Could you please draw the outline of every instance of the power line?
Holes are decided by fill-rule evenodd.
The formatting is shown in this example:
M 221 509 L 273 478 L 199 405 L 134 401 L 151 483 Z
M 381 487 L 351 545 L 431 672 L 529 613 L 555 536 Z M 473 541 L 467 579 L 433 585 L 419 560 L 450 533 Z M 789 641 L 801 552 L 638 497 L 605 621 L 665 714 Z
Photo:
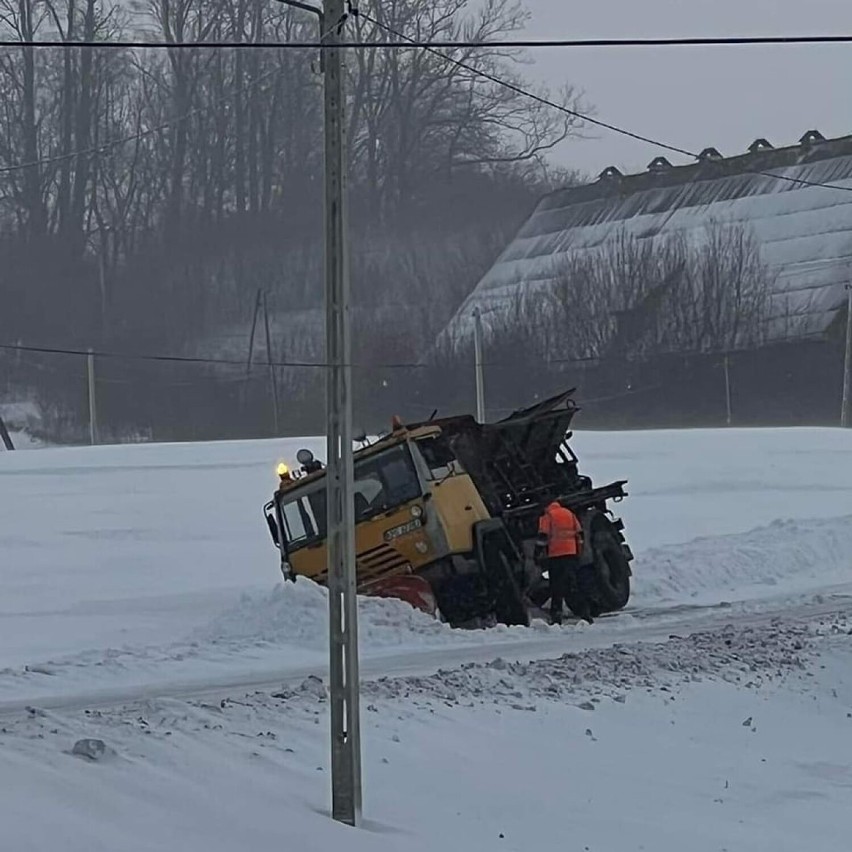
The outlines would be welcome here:
M 98 358 L 134 361 L 185 364 L 202 364 L 246 367 L 247 360 L 243 359 L 217 358 L 198 356 L 126 353 L 104 350 L 92 350 L 91 354 Z M 91 350 L 59 347 L 43 347 L 18 344 L 0 344 L 0 349 L 9 351 L 71 356 L 87 356 Z M 278 367 L 323 368 L 330 365 L 320 362 L 285 361 L 274 361 L 271 366 Z M 270 366 L 268 361 L 259 366 Z M 401 367 L 413 365 L 393 365 Z
M 392 42 L 384 41 L 348 42 L 343 49 L 422 49 L 479 77 L 586 123 L 652 146 L 697 160 L 700 156 L 693 151 L 625 128 L 573 109 L 444 53 L 440 49 L 637 46 L 785 44 L 800 43 L 852 43 L 852 35 L 649 39 L 469 41 L 423 41 L 410 37 L 379 21 L 367 13 L 353 8 L 352 12 L 400 40 Z M 190 49 L 202 48 L 329 49 L 322 40 L 315 42 L 166 42 L 144 41 L 83 42 L 52 41 L 0 41 L 0 47 L 108 48 L 121 49 L 137 48 Z M 214 105 L 232 99 L 235 95 L 229 94 L 209 104 L 203 105 L 149 129 L 81 150 L 23 163 L 0 167 L 0 174 L 53 164 L 88 155 L 97 155 L 129 143 L 146 138 L 205 111 Z M 798 185 L 852 192 L 852 188 L 764 171 L 750 173 Z M 276 70 L 263 75 L 245 87 L 247 91 L 280 71 Z
M 479 77 L 584 122 L 652 146 L 698 160 L 700 156 L 692 151 L 596 118 L 587 113 L 580 112 L 444 53 L 439 49 L 481 48 L 575 47 L 688 45 L 827 43 L 852 43 L 852 35 L 839 35 L 701 38 L 565 40 L 463 41 L 424 41 L 413 38 L 377 20 L 367 13 L 352 7 L 352 14 L 368 21 L 398 39 L 394 42 L 383 41 L 347 42 L 344 49 L 422 49 Z M 328 49 L 321 38 L 318 42 L 165 42 L 143 41 L 84 42 L 50 41 L 0 41 L 0 47 L 77 47 L 194 49 L 201 48 Z M 144 131 L 81 150 L 28 162 L 0 167 L 0 174 L 53 164 L 82 156 L 96 155 L 155 134 L 210 108 L 210 103 Z M 852 192 L 852 188 L 762 171 L 754 171 L 755 174 L 799 185 Z M 269 72 L 247 86 L 248 90 L 279 71 Z M 231 100 L 232 94 L 216 100 L 214 104 Z
M 515 84 L 440 51 L 425 43 L 420 42 L 382 23 L 363 11 L 358 11 L 358 16 L 400 39 L 405 40 L 412 49 L 419 47 L 434 55 L 471 73 L 543 105 L 588 123 L 629 138 L 698 160 L 700 155 L 692 151 L 627 129 L 595 118 L 588 114 L 580 112 Z M 829 184 L 763 171 L 754 171 L 750 173 L 800 185 L 852 192 L 852 187 Z
M 106 350 L 97 350 L 55 347 L 43 347 L 19 344 L 0 344 L 0 350 L 13 352 L 86 357 L 91 353 L 95 358 L 145 362 L 229 366 L 235 366 L 245 369 L 248 360 L 242 359 L 154 354 L 124 353 Z M 397 370 L 420 370 L 441 369 L 441 364 L 418 362 L 393 362 L 389 363 L 352 363 L 351 367 L 366 370 L 392 369 Z M 328 362 L 314 361 L 269 361 L 251 361 L 252 366 L 282 368 L 299 368 L 326 369 L 331 366 Z M 589 363 L 602 361 L 600 357 L 580 357 L 571 359 L 555 359 L 545 362 L 551 364 Z M 513 369 L 517 367 L 517 363 L 505 363 L 493 362 L 482 365 L 491 368 Z M 452 365 L 450 369 L 457 370 L 457 365 Z
M 663 389 L 662 383 L 638 388 L 632 388 L 625 391 L 592 398 L 585 398 L 579 390 L 575 390 L 574 397 L 579 409 L 583 410 L 589 406 L 622 399 Z M 485 407 L 489 414 L 510 415 L 518 411 L 517 407 L 489 406 Z M 422 403 L 405 401 L 404 407 L 432 412 L 436 409 L 434 405 L 427 405 Z
M 852 34 L 826 35 L 699 37 L 675 37 L 564 39 L 451 40 L 428 40 L 410 39 L 396 35 L 405 41 L 350 41 L 338 48 L 344 50 L 385 50 L 414 48 L 431 49 L 554 49 L 674 47 L 783 46 L 852 43 Z M 232 49 L 243 50 L 264 49 L 315 50 L 327 47 L 322 41 L 274 41 L 256 42 L 225 40 L 170 42 L 153 40 L 71 41 L 53 39 L 37 40 L 18 40 L 2 39 L 0 43 L 1 48 L 24 48 L 47 49 L 91 48 L 120 50 L 133 49 L 193 50 L 198 49 Z M 368 14 L 362 11 L 358 15 L 368 20 Z
M 530 91 L 456 58 L 448 55 L 433 47 L 422 43 L 418 45 L 416 40 L 393 28 L 380 22 L 365 12 L 359 11 L 358 16 L 400 39 L 406 41 L 412 49 L 417 46 L 438 57 L 480 77 L 548 107 L 558 110 L 570 116 L 622 135 L 678 153 L 688 156 L 694 156 L 691 152 L 679 147 L 670 145 L 598 119 L 570 108 Z
M 233 366 L 245 370 L 248 362 L 244 359 L 217 357 L 135 353 L 123 353 L 107 350 L 52 347 L 0 343 L 0 351 L 80 357 L 86 357 L 90 354 L 99 359 L 175 364 L 196 365 Z M 457 373 L 458 363 L 419 362 L 351 363 L 351 367 L 364 370 L 438 370 L 449 369 Z M 288 360 L 270 362 L 253 360 L 250 365 L 260 368 L 291 368 L 324 369 L 331 367 L 329 362 Z M 540 363 L 547 365 L 581 365 L 604 364 L 611 360 L 605 356 L 580 356 L 543 359 Z M 679 354 L 714 356 L 744 354 L 753 351 L 749 349 L 726 349 L 706 352 L 688 351 Z M 518 362 L 483 362 L 484 367 L 495 369 L 518 369 Z M 811 333 L 792 337 L 792 343 L 808 339 L 823 339 L 823 334 Z M 32 362 L 27 367 L 43 371 L 52 369 Z M 136 381 L 110 377 L 97 380 L 115 382 Z M 246 379 L 244 374 L 237 377 L 231 377 L 234 381 Z M 775 345 L 784 345 L 788 340 Z M 189 385 L 193 382 L 180 382 Z

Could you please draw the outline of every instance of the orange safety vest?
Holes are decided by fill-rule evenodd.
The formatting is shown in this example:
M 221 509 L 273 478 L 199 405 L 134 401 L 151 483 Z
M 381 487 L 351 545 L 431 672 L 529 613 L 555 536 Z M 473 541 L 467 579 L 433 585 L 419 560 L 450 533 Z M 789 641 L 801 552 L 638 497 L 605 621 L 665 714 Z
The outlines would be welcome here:
M 539 522 L 539 533 L 547 542 L 547 556 L 551 558 L 579 555 L 580 550 L 580 536 L 582 532 L 582 526 L 576 515 L 570 510 L 562 506 L 557 502 L 553 502 L 546 509 Z

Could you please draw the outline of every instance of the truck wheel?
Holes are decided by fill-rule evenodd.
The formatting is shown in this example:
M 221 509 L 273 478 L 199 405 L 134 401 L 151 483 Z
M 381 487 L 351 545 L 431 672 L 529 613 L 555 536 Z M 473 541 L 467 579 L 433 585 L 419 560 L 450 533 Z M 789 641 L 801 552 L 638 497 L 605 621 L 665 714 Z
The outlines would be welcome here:
M 529 626 L 530 622 L 529 612 L 524 602 L 522 594 L 513 573 L 511 564 L 504 551 L 499 551 L 500 568 L 496 585 L 496 597 L 495 614 L 499 622 L 510 626 L 514 625 Z
M 596 596 L 600 603 L 602 611 L 614 611 L 622 609 L 627 605 L 630 595 L 630 567 L 621 545 L 611 530 L 605 527 L 595 531 L 593 542 L 594 562 L 592 568 Z

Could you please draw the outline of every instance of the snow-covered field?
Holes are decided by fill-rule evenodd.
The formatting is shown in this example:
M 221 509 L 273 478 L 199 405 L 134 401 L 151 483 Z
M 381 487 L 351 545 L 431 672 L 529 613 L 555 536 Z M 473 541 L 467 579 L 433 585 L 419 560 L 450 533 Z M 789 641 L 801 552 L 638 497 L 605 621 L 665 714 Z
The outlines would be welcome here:
M 277 849 L 424 852 L 452 849 L 523 852 L 544 846 L 604 852 L 625 850 L 794 852 L 846 848 L 852 820 L 847 803 L 852 779 L 849 739 L 852 692 L 849 620 L 837 616 L 784 627 L 734 628 L 657 645 L 640 644 L 523 665 L 499 661 L 434 675 L 373 681 L 363 687 L 366 819 L 361 830 L 344 828 L 328 819 L 327 704 L 322 683 L 308 679 L 301 687 L 234 693 L 198 700 L 152 699 L 106 710 L 51 712 L 35 708 L 5 723 L 0 739 L 4 849 L 79 852 L 177 850 L 212 852 Z M 82 738 L 100 738 L 106 752 L 95 761 L 69 753 Z
M 356 834 L 328 821 L 325 705 L 313 678 L 324 673 L 326 632 L 324 592 L 308 583 L 282 585 L 260 508 L 274 486 L 275 462 L 293 457 L 302 440 L 54 449 L 0 454 L 0 759 L 2 850 L 327 849 L 335 842 L 359 849 L 525 849 L 540 841 L 591 849 L 842 849 L 852 821 L 840 803 L 852 785 L 852 752 L 843 746 L 852 725 L 847 614 L 852 608 L 852 434 L 834 429 L 578 433 L 574 443 L 584 469 L 598 481 L 627 477 L 630 496 L 619 508 L 636 555 L 634 599 L 628 611 L 592 625 L 456 633 L 397 602 L 370 600 L 361 605 L 365 733 L 366 825 Z M 66 752 L 82 736 L 100 737 L 111 751 L 93 763 Z

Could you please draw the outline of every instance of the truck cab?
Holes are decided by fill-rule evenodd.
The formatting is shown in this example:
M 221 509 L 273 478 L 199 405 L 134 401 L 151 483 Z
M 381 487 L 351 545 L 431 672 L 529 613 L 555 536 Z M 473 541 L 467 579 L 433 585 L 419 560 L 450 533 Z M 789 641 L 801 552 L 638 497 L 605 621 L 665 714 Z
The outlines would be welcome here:
M 472 480 L 445 441 L 439 427 L 424 427 L 412 430 L 401 429 L 355 454 L 354 476 L 357 571 L 358 593 L 379 593 L 399 576 L 417 576 L 425 569 L 456 554 L 473 550 L 472 527 L 490 516 Z M 326 480 L 324 471 L 292 475 L 288 469 L 265 513 L 274 539 L 281 552 L 283 574 L 288 578 L 304 576 L 323 584 L 327 583 L 326 520 Z

